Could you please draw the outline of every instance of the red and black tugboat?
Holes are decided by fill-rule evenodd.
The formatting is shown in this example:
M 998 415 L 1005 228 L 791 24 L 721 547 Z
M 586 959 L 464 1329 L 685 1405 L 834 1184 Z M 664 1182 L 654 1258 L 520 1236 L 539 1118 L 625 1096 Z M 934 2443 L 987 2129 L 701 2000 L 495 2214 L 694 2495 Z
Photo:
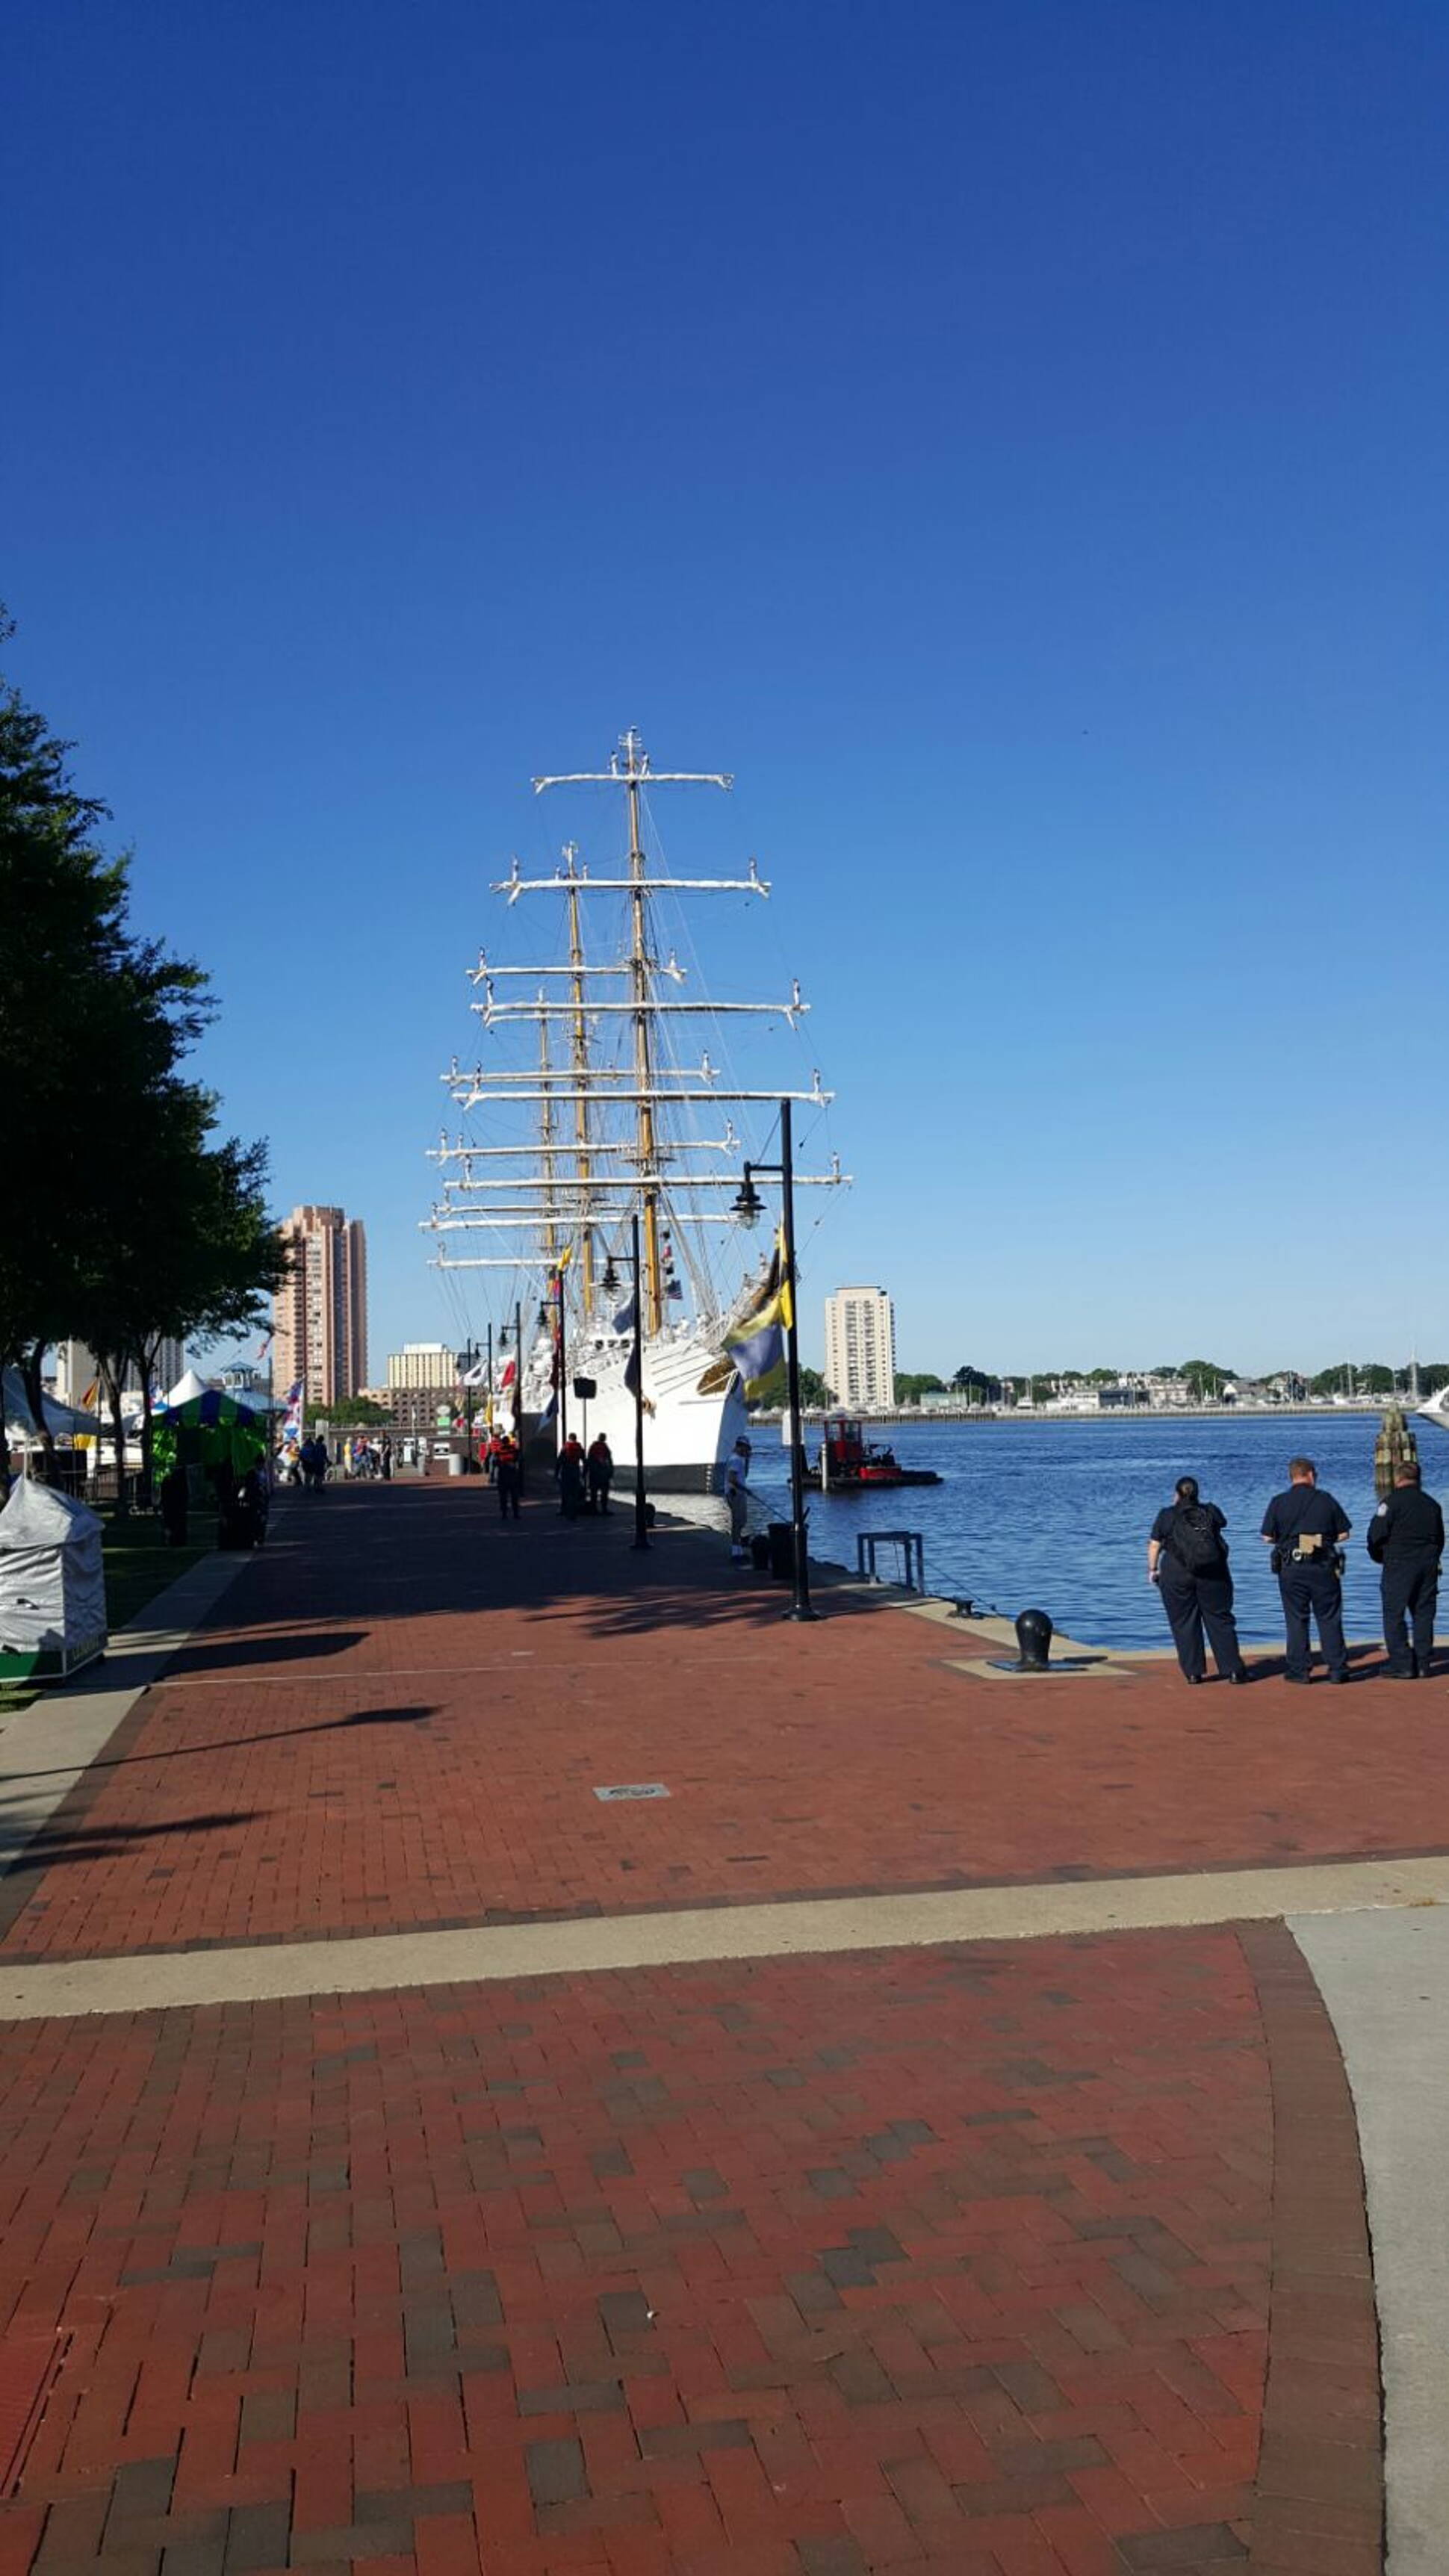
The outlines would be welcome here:
M 935 1470 L 902 1467 L 891 1448 L 867 1443 L 862 1423 L 842 1417 L 826 1423 L 821 1451 L 813 1471 L 824 1492 L 844 1494 L 938 1484 L 943 1480 Z

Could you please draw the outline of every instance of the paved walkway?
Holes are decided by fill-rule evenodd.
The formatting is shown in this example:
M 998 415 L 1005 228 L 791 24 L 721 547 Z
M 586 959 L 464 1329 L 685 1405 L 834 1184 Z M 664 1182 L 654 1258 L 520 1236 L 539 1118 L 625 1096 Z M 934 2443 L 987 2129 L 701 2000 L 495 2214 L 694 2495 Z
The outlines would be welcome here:
M 1265 1657 L 1255 1690 L 1186 1692 L 1161 1661 L 984 1688 L 985 1635 L 844 1585 L 805 1630 L 706 1533 L 668 1528 L 638 1557 L 627 1517 L 571 1527 L 538 1505 L 504 1528 L 483 1488 L 433 1485 L 298 1498 L 167 1665 L 113 1658 L 108 1738 L 87 1692 L 52 1706 L 54 1762 L 0 1736 L 12 1843 L 33 1832 L 0 1893 L 0 2575 L 277 2576 L 286 2568 L 487 2576 L 841 2576 L 935 2564 L 968 2576 L 1101 2576 L 1159 2569 L 1368 2576 L 1383 2564 L 1377 2323 L 1354 2108 L 1330 2008 L 1378 2032 L 1347 2047 L 1362 2106 L 1396 2092 L 1393 2029 L 1374 1988 L 1429 1977 L 1423 1946 L 1373 1962 L 1375 1934 L 1449 1898 L 1449 1784 L 1436 1760 L 1443 1689 L 1288 1690 Z M 1421 2267 L 1380 2258 L 1379 2299 L 1421 2295 L 1389 2383 L 1393 2576 L 1429 2576 L 1413 2336 L 1445 2337 Z M 1364 2108 L 1374 2229 L 1411 2241 L 1395 2128 Z

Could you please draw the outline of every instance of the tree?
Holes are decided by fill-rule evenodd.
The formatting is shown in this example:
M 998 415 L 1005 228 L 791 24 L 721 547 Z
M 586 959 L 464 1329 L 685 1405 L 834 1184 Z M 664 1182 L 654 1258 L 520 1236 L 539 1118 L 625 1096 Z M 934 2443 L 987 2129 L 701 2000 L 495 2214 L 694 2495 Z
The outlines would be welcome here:
M 908 1373 L 896 1372 L 893 1383 L 896 1406 L 914 1403 L 925 1393 L 946 1393 L 945 1381 L 931 1373 Z
M 1238 1375 L 1236 1371 L 1209 1361 L 1198 1359 L 1183 1362 L 1177 1373 L 1186 1383 L 1197 1402 L 1216 1401 L 1221 1395 L 1222 1387 Z
M 964 1363 L 954 1373 L 950 1382 L 951 1390 L 973 1403 L 994 1404 L 1000 1401 L 1003 1392 L 1002 1381 Z
M 339 1428 L 382 1428 L 391 1426 L 393 1417 L 388 1408 L 369 1398 L 355 1396 L 335 1400 L 323 1410 L 330 1425 Z
M 280 1243 L 265 1214 L 266 1148 L 213 1142 L 217 1105 L 212 1094 L 183 1080 L 179 1066 L 216 1009 L 204 971 L 130 928 L 126 858 L 107 859 L 95 838 L 106 807 L 73 788 L 62 743 L 12 687 L 0 682 L 0 920 L 12 925 L 0 1002 L 0 1094 L 6 1110 L 5 1222 L 0 1227 L 0 1358 L 21 1365 L 33 1416 L 42 1426 L 41 1369 L 46 1348 L 73 1333 L 93 1346 L 108 1395 L 119 1466 L 123 1457 L 120 1394 L 129 1359 L 137 1358 L 147 1396 L 158 1337 L 171 1333 L 209 1337 L 256 1320 L 261 1297 L 284 1275 Z
M 787 1402 L 787 1371 L 783 1358 L 758 1384 L 751 1402 L 762 1410 L 783 1409 Z M 799 1371 L 801 1409 L 825 1409 L 836 1402 L 835 1394 L 821 1373 L 802 1364 Z

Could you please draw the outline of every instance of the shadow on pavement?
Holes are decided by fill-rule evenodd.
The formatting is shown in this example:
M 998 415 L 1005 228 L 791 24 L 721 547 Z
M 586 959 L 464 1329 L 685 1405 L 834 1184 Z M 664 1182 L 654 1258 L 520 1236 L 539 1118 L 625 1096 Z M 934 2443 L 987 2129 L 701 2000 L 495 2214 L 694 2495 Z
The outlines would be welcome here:
M 182 1744 L 145 1753 L 98 1758 L 85 1766 L 85 1775 L 118 1768 L 146 1766 L 198 1755 L 248 1750 L 253 1745 L 362 1727 L 419 1724 L 437 1713 L 434 1707 L 414 1704 L 359 1711 L 309 1724 L 273 1729 L 195 1744 Z M 12 1781 L 27 1782 L 66 1776 L 77 1767 L 64 1765 L 57 1768 L 10 1775 Z M 0 1799 L 0 1809 L 23 1803 L 23 1792 Z

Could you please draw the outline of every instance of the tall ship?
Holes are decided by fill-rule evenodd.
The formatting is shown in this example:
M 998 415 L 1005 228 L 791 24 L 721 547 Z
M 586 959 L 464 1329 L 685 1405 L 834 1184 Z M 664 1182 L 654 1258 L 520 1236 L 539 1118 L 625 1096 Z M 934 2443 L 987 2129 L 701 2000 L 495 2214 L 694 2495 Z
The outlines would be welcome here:
M 758 1020 L 798 1027 L 809 1009 L 794 979 L 784 999 L 721 1001 L 695 989 L 663 927 L 674 906 L 726 895 L 764 902 L 771 890 L 752 858 L 743 876 L 681 876 L 659 854 L 648 825 L 653 791 L 688 787 L 730 791 L 729 774 L 657 771 L 632 728 L 602 770 L 533 779 L 534 793 L 607 789 L 627 847 L 596 874 L 572 839 L 549 874 L 527 875 L 519 862 L 491 890 L 506 908 L 541 902 L 545 925 L 522 960 L 484 948 L 469 971 L 482 1043 L 473 1065 L 453 1060 L 442 1080 L 463 1124 L 432 1148 L 441 1186 L 425 1228 L 438 1240 L 433 1264 L 443 1272 L 492 1272 L 486 1304 L 500 1318 L 491 1399 L 535 1453 L 552 1454 L 565 1415 L 570 1429 L 606 1434 L 621 1474 L 635 1456 L 635 1315 L 647 1483 L 659 1491 L 715 1491 L 747 1418 L 742 1367 L 771 1285 L 769 1261 L 747 1267 L 734 1203 L 750 1143 L 783 1098 L 824 1114 L 832 1097 L 813 1070 L 808 1090 L 746 1084 L 735 1075 L 732 1046 Z M 795 1170 L 795 1188 L 836 1187 L 844 1178 L 834 1157 L 826 1171 Z

